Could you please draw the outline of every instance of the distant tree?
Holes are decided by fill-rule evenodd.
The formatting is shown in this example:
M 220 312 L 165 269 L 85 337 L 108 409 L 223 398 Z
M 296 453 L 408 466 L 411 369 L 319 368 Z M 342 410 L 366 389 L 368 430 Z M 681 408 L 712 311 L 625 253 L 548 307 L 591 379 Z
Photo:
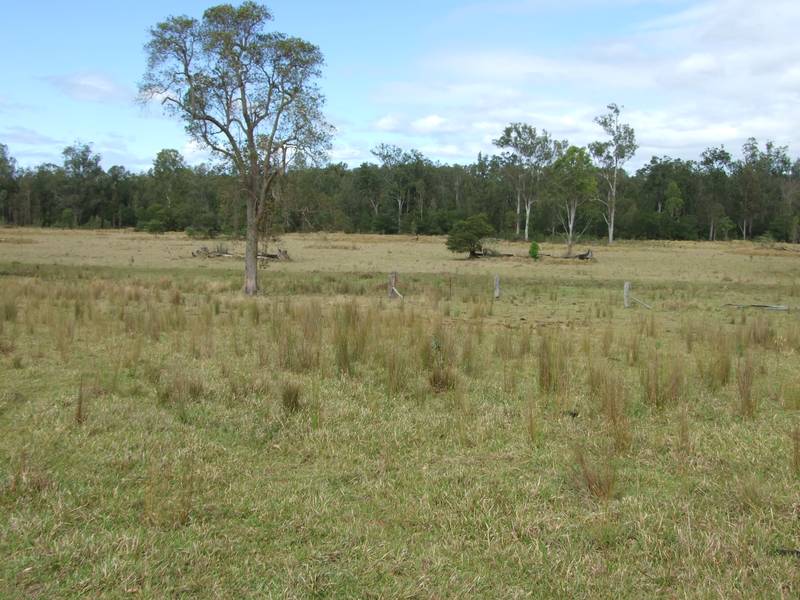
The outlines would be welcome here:
M 10 154 L 6 145 L 0 143 L 0 221 L 12 221 L 13 217 L 11 213 L 11 200 L 17 188 L 16 175 L 16 161 Z
M 544 177 L 548 168 L 563 152 L 567 145 L 566 141 L 554 140 L 545 129 L 538 133 L 536 128 L 524 123 L 512 123 L 504 129 L 502 136 L 493 141 L 495 145 L 507 151 L 503 156 L 503 167 L 512 182 L 516 198 L 516 236 L 520 235 L 520 218 L 521 206 L 525 207 L 525 217 L 524 240 L 529 241 L 529 226 L 532 207 L 541 193 Z
M 471 216 L 464 220 L 455 223 L 452 228 L 446 242 L 446 246 L 450 251 L 458 253 L 468 252 L 471 257 L 476 257 L 483 249 L 484 240 L 494 234 L 494 229 L 489 222 L 485 214 L 480 213 Z
M 364 162 L 355 171 L 355 188 L 360 200 L 366 201 L 371 209 L 373 219 L 378 217 L 381 203 L 381 181 L 377 165 Z
M 700 162 L 701 189 L 700 193 L 701 205 L 701 215 L 706 221 L 708 228 L 708 238 L 711 242 L 717 238 L 717 225 L 720 219 L 726 217 L 726 210 L 725 206 L 728 201 L 730 190 L 730 175 L 732 164 L 731 154 L 722 147 L 706 149 L 702 154 Z
M 596 199 L 597 187 L 597 182 L 593 165 L 586 149 L 571 146 L 562 157 L 557 160 L 553 168 L 555 179 L 555 193 L 558 207 L 557 214 L 567 246 L 567 256 L 572 255 L 573 245 L 579 235 L 576 230 L 579 208 L 588 202 Z
M 596 122 L 610 138 L 605 141 L 597 141 L 590 144 L 589 149 L 600 170 L 601 175 L 606 185 L 607 191 L 605 200 L 601 200 L 605 208 L 604 218 L 608 228 L 608 238 L 609 244 L 613 244 L 617 201 L 618 185 L 621 167 L 635 154 L 637 147 L 634 130 L 627 124 L 620 123 L 620 107 L 613 103 L 607 106 L 609 113 L 594 118 Z
M 382 143 L 370 152 L 379 160 L 383 182 L 382 188 L 385 195 L 389 197 L 395 204 L 397 208 L 397 231 L 401 231 L 403 211 L 407 208 L 409 200 L 406 178 L 406 165 L 413 160 L 416 151 L 412 150 L 411 153 L 406 153 L 398 146 Z
M 324 60 L 318 48 L 304 40 L 264 30 L 273 16 L 266 7 L 249 0 L 236 7 L 226 3 L 206 9 L 201 21 L 185 16 L 171 17 L 152 28 L 147 46 L 148 66 L 139 92 L 144 100 L 159 99 L 168 111 L 183 120 L 190 135 L 232 166 L 244 195 L 246 209 L 245 294 L 255 294 L 258 289 L 257 260 L 260 224 L 271 209 L 271 192 L 276 179 L 286 173 L 291 162 L 299 155 L 317 159 L 327 146 L 330 130 L 321 113 L 323 98 L 316 83 Z
M 674 181 L 670 181 L 667 187 L 666 194 L 665 208 L 667 213 L 674 219 L 678 219 L 680 217 L 684 207 L 684 201 L 678 184 Z
M 61 198 L 63 202 L 60 220 L 63 226 L 73 227 L 87 224 L 98 212 L 101 207 L 106 196 L 105 183 L 105 174 L 101 165 L 101 156 L 93 151 L 91 144 L 77 142 L 63 150 L 65 184 Z M 66 223 L 67 214 L 72 215 L 72 223 Z
M 768 214 L 775 213 L 781 199 L 783 182 L 790 177 L 792 166 L 785 146 L 777 146 L 771 141 L 766 142 L 763 151 L 755 138 L 749 138 L 742 147 L 743 158 L 734 164 L 734 180 L 736 184 L 737 208 L 737 224 L 743 240 L 753 238 L 753 227 L 758 218 L 764 223 Z

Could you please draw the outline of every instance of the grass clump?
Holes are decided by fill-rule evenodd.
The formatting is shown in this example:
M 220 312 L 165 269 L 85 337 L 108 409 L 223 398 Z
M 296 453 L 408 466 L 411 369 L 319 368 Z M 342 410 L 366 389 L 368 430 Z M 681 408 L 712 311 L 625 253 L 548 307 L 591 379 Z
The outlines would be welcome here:
M 640 379 L 645 403 L 659 409 L 669 406 L 674 406 L 681 400 L 685 391 L 686 379 L 685 369 L 683 361 L 676 357 L 670 357 L 665 364 L 660 352 L 655 351 L 650 354 L 649 360 L 640 368 Z
M 301 400 L 302 390 L 302 386 L 298 383 L 294 381 L 286 381 L 282 384 L 280 392 L 281 400 L 281 405 L 285 413 L 292 414 L 299 412 L 302 407 Z
M 738 361 L 736 379 L 738 395 L 740 415 L 745 418 L 751 419 L 755 417 L 757 410 L 757 400 L 753 394 L 753 386 L 755 374 L 755 369 L 753 361 L 752 354 L 748 353 Z
M 615 467 L 609 459 L 605 459 L 598 463 L 593 463 L 589 460 L 583 447 L 579 445 L 574 448 L 574 461 L 576 478 L 580 486 L 587 490 L 595 498 L 604 501 L 612 499 L 616 490 L 617 478 L 617 472 Z
M 540 392 L 548 394 L 556 394 L 562 398 L 566 393 L 569 381 L 568 361 L 571 354 L 571 345 L 563 332 L 547 330 L 541 335 L 538 352 L 538 384 Z

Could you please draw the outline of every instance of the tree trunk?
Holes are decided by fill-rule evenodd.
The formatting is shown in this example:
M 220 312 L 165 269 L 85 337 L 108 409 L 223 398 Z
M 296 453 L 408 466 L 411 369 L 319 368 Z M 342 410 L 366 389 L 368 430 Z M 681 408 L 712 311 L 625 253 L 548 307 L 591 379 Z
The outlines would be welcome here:
M 518 238 L 520 234 L 520 226 L 521 204 L 521 195 L 520 191 L 517 191 L 516 220 L 516 237 Z
M 609 245 L 612 245 L 614 241 L 614 228 L 616 204 L 617 186 L 617 178 L 618 170 L 617 165 L 615 162 L 613 177 L 613 182 L 610 188 L 610 192 L 608 200 L 608 223 Z
M 257 262 L 258 248 L 258 221 L 256 211 L 255 203 L 252 199 L 248 198 L 247 203 L 247 219 L 246 236 L 245 259 L 245 274 L 244 293 L 247 295 L 255 295 L 258 290 L 258 266 Z
M 567 209 L 567 256 L 572 256 L 574 240 L 574 229 L 577 211 L 577 204 L 573 204 L 567 203 L 566 207 Z
M 403 201 L 401 196 L 398 196 L 397 202 L 398 206 L 398 235 L 401 231 L 402 227 L 402 215 Z
M 612 245 L 614 241 L 614 221 L 615 213 L 614 209 L 609 211 L 608 228 L 608 235 L 609 245 Z
M 527 242 L 529 239 L 529 223 L 531 211 L 532 203 L 530 202 L 526 202 L 525 222 L 524 239 Z

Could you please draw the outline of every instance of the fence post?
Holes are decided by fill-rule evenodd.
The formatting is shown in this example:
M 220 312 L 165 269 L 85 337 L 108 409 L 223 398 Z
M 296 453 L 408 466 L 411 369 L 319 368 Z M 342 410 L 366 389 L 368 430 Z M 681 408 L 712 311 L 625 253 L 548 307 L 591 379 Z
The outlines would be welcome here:
M 397 280 L 398 282 L 397 272 L 390 272 L 388 279 L 388 298 L 392 299 L 400 297 L 400 296 L 397 290 Z

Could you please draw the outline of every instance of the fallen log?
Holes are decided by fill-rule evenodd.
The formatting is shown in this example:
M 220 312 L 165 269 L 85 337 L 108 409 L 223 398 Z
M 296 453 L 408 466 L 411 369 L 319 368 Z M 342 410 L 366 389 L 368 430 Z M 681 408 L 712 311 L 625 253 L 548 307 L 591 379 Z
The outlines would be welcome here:
M 211 250 L 204 246 L 192 252 L 192 257 L 207 258 L 233 258 L 244 259 L 243 255 L 234 254 L 224 250 Z M 290 261 L 292 260 L 286 250 L 278 248 L 276 253 L 259 253 L 256 259 L 264 261 Z
M 570 254 L 558 255 L 558 256 L 550 254 L 542 253 L 539 254 L 540 257 L 546 257 L 562 259 L 573 260 L 575 259 L 580 260 L 594 260 L 593 252 L 589 248 L 586 252 L 578 254 Z
M 192 252 L 192 257 L 212 258 L 223 257 L 227 257 L 231 258 L 236 256 L 228 251 L 222 250 L 211 250 L 207 247 L 203 246 L 197 250 Z
M 740 309 L 749 308 L 757 308 L 766 310 L 779 311 L 788 311 L 789 307 L 785 305 L 754 304 L 736 304 L 728 303 L 723 305 L 723 307 L 732 307 Z

